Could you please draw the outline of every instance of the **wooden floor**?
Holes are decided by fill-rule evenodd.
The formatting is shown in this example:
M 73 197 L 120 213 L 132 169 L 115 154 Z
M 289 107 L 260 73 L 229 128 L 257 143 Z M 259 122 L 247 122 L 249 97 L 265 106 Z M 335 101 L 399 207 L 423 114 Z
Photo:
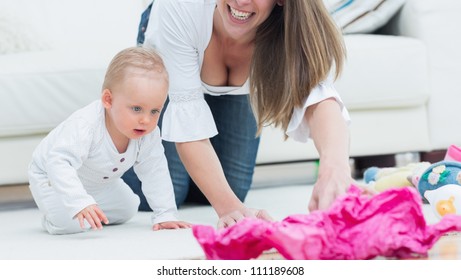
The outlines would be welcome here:
M 28 185 L 23 184 L 25 185 L 4 185 L 0 186 L 0 202 L 14 201 L 17 200 L 28 200 L 32 199 L 32 198 Z
M 428 253 L 428 257 L 425 259 L 434 260 L 461 260 L 461 232 L 453 232 L 445 235 L 440 238 L 431 249 Z

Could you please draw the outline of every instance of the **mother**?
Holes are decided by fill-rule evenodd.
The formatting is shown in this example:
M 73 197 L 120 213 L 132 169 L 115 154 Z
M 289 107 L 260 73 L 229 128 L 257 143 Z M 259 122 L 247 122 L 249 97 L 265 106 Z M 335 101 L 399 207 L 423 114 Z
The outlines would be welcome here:
M 288 137 L 304 142 L 312 138 L 319 153 L 320 161 L 318 176 L 309 205 L 309 210 L 326 209 L 337 196 L 345 192 L 352 181 L 349 164 L 348 113 L 332 83 L 341 71 L 345 55 L 345 50 L 341 35 L 321 0 L 155 0 L 151 10 L 149 24 L 145 33 L 145 46 L 155 47 L 162 55 L 170 77 L 169 102 L 163 113 L 162 134 L 178 206 L 187 201 L 211 203 L 219 217 L 218 227 L 229 226 L 246 216 L 254 216 L 265 219 L 271 219 L 264 210 L 249 209 L 243 203 L 251 185 L 259 141 L 259 134 L 265 125 L 272 124 L 283 129 Z M 126 173 L 123 179 L 143 198 L 139 183 L 133 173 Z M 149 207 L 144 202 L 139 210 L 149 210 L 142 207 Z

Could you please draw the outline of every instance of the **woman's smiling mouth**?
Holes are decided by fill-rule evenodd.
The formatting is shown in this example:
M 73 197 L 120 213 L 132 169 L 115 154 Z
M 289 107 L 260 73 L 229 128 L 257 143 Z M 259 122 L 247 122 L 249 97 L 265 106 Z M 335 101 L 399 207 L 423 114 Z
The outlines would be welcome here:
M 249 12 L 240 11 L 233 8 L 229 6 L 228 5 L 230 13 L 234 19 L 241 20 L 239 21 L 244 21 L 248 19 L 253 13 Z

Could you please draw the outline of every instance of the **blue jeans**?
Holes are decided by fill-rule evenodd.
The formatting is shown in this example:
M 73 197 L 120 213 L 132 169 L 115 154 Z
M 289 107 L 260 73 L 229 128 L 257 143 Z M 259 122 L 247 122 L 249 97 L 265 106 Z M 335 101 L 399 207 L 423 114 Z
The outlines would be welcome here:
M 144 45 L 143 44 L 145 40 L 145 32 L 147 28 L 149 20 L 151 9 L 154 1 L 152 1 L 152 2 L 146 9 L 142 14 L 138 28 L 138 32 L 136 42 L 138 46 Z
M 249 95 L 231 95 L 215 96 L 205 95 L 205 99 L 210 107 L 218 130 L 219 134 L 210 139 L 220 161 L 226 178 L 232 189 L 239 199 L 243 202 L 251 186 L 259 142 L 259 138 L 255 137 L 257 128 L 255 119 L 249 103 Z M 175 143 L 163 141 L 164 146 L 170 173 L 173 183 L 177 206 L 179 207 L 186 202 L 190 203 L 205 204 L 210 204 L 189 176 L 178 155 L 176 150 Z M 145 211 L 150 211 L 150 208 L 141 190 L 141 184 L 132 168 L 122 176 L 125 181 L 142 200 L 138 210 Z M 163 111 L 159 121 L 159 126 L 163 118 Z

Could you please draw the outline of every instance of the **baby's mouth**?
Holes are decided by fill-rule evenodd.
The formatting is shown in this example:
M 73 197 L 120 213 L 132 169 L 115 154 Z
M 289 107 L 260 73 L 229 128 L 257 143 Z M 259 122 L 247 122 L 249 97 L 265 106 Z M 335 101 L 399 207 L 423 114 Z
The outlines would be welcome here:
M 142 129 L 134 129 L 134 132 L 137 134 L 141 134 L 145 133 L 146 130 Z

